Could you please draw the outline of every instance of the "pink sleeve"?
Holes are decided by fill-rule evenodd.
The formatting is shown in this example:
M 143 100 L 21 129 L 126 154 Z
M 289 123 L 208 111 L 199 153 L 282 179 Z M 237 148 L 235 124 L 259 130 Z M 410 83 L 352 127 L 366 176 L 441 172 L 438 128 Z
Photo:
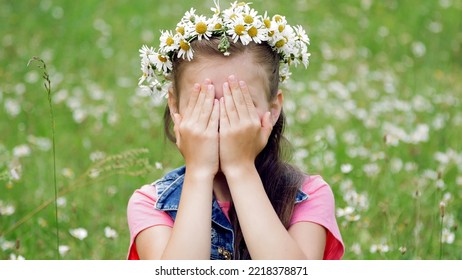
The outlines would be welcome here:
M 146 185 L 135 191 L 128 202 L 127 211 L 127 217 L 130 234 L 130 246 L 129 248 L 128 259 L 139 259 L 138 252 L 137 254 L 135 239 L 140 232 L 153 226 L 162 225 L 173 227 L 173 220 L 167 213 L 154 209 L 157 197 L 155 187 L 150 185 Z
M 309 195 L 308 199 L 296 205 L 294 209 L 294 213 L 291 219 L 290 225 L 300 222 L 310 222 L 318 224 L 324 227 L 327 231 L 326 245 L 324 255 L 324 259 L 341 259 L 344 253 L 344 245 L 337 223 L 335 215 L 335 202 L 333 193 L 330 187 L 322 178 L 323 177 L 317 175 L 308 177 L 303 184 L 302 189 L 305 193 Z

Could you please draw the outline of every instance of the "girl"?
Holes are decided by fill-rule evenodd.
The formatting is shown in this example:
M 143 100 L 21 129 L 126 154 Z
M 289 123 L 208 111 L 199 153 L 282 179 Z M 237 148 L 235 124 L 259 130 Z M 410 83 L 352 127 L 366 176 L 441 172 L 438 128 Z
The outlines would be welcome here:
M 308 62 L 307 44 L 309 40 L 301 27 L 291 28 L 282 16 L 260 16 L 246 4 L 233 3 L 229 9 L 221 11 L 218 5 L 212 10 L 216 13 L 211 19 L 196 15 L 192 8 L 177 25 L 176 34 L 166 31 L 161 35 L 161 46 L 158 52 L 143 46 L 141 57 L 144 74 L 140 82 L 151 82 L 148 87 L 155 91 L 168 90 L 168 105 L 164 116 L 165 130 L 168 137 L 175 142 L 185 161 L 185 166 L 174 170 L 152 184 L 135 191 L 128 204 L 128 221 L 131 237 L 128 259 L 340 259 L 345 251 L 335 218 L 334 198 L 329 185 L 319 176 L 308 176 L 283 160 L 284 127 L 283 94 L 279 87 L 279 80 L 288 77 L 287 65 Z

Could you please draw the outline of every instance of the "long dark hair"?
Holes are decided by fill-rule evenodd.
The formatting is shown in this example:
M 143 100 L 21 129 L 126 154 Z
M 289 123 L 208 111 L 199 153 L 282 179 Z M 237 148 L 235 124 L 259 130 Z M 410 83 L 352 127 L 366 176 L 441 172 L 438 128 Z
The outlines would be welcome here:
M 289 144 L 287 140 L 283 135 L 285 123 L 285 116 L 282 110 L 280 115 L 274 126 L 266 146 L 257 157 L 255 161 L 255 165 L 261 179 L 267 195 L 276 213 L 284 226 L 288 229 L 294 206 L 295 196 L 303 181 L 304 174 L 295 167 L 287 163 L 287 154 L 284 153 Z M 251 43 L 245 46 L 238 42 L 234 43 L 230 41 L 231 45 L 228 50 L 232 56 L 247 53 L 251 54 L 255 63 L 263 67 L 268 76 L 269 87 L 268 100 L 270 101 L 275 98 L 279 88 L 279 56 L 268 44 L 259 44 Z M 171 78 L 175 94 L 179 94 L 177 90 L 181 75 L 185 66 L 198 60 L 203 56 L 211 57 L 216 56 L 224 57 L 222 53 L 218 50 L 219 38 L 214 37 L 209 40 L 196 41 L 191 42 L 191 46 L 194 50 L 194 59 L 190 62 L 176 58 L 173 62 L 173 70 Z M 235 238 L 234 251 L 234 259 L 250 259 L 251 257 L 247 248 L 235 210 L 232 206 L 230 210 L 230 219 L 234 229 Z M 173 124 L 168 105 L 164 114 L 164 127 L 165 133 L 168 139 L 175 143 L 175 137 L 172 130 Z

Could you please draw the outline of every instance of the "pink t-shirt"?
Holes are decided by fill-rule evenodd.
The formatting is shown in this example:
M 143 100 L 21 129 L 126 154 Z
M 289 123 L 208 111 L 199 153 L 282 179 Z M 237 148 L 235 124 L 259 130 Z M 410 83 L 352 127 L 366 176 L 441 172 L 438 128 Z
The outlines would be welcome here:
M 309 199 L 295 205 L 294 212 L 290 222 L 290 225 L 300 222 L 310 222 L 318 224 L 324 227 L 327 231 L 326 245 L 323 259 L 341 259 L 344 252 L 344 246 L 336 220 L 335 213 L 335 203 L 333 194 L 329 185 L 323 180 L 321 176 L 317 175 L 307 177 L 302 186 L 302 191 L 309 195 Z M 163 225 L 173 227 L 174 220 L 165 212 L 154 209 L 157 198 L 156 188 L 151 185 L 145 185 L 134 192 L 128 203 L 127 214 L 130 233 L 130 243 L 128 259 L 133 260 L 139 259 L 136 247 L 135 239 L 140 232 L 148 228 L 159 225 Z M 221 202 L 217 201 L 227 218 L 230 207 L 230 202 Z

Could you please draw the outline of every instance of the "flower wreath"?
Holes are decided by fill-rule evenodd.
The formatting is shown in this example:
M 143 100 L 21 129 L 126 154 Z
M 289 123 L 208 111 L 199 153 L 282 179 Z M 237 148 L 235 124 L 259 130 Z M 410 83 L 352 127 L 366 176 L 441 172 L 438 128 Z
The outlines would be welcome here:
M 214 0 L 215 7 L 211 8 L 214 13 L 210 19 L 202 15 L 196 15 L 196 11 L 192 8 L 186 12 L 176 27 L 175 31 L 161 31 L 159 50 L 143 45 L 140 50 L 142 76 L 139 81 L 139 86 L 152 92 L 165 96 L 170 82 L 166 77 L 172 72 L 172 60 L 175 56 L 189 61 L 193 59 L 194 51 L 190 45 L 193 40 L 208 40 L 212 37 L 220 37 L 218 48 L 226 57 L 230 55 L 228 49 L 230 45 L 229 40 L 235 42 L 240 41 L 244 46 L 253 41 L 258 44 L 266 42 L 280 55 L 280 81 L 284 82 L 290 75 L 289 66 L 302 64 L 307 68 L 310 55 L 308 51 L 309 39 L 305 31 L 300 25 L 293 27 L 287 23 L 286 18 L 280 15 L 268 16 L 266 11 L 263 17 L 247 3 L 232 2 L 230 9 L 221 10 L 218 1 Z

